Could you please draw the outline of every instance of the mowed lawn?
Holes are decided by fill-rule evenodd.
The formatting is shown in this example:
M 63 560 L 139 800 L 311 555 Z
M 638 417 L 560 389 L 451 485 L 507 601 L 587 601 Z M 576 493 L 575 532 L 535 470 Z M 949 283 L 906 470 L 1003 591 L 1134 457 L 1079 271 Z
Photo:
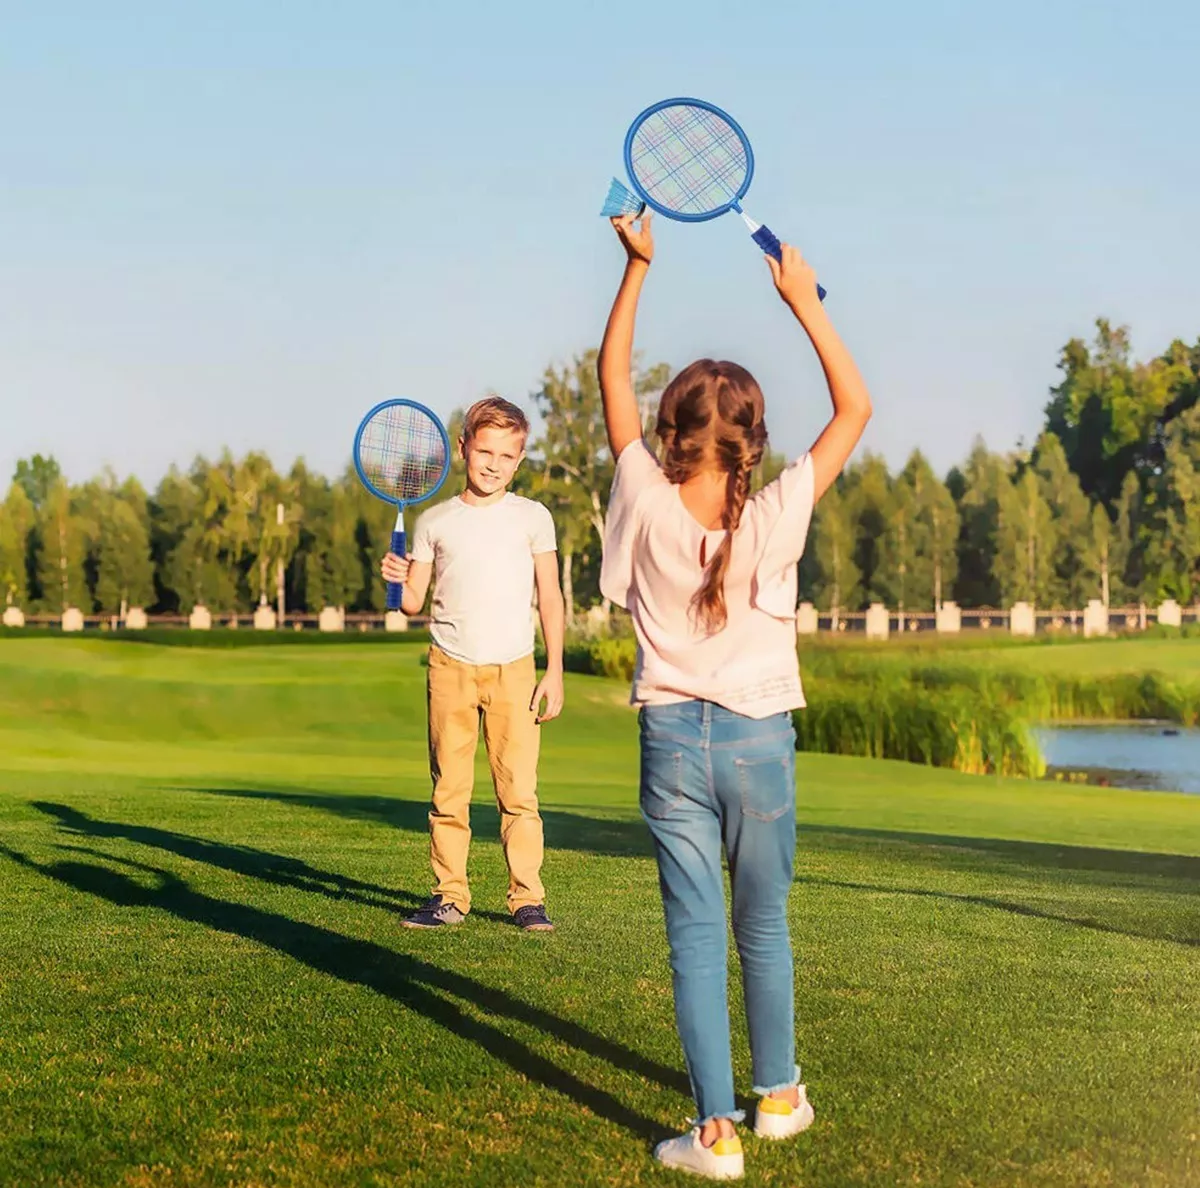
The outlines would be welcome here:
M 627 1185 L 680 1182 L 651 1163 L 651 1143 L 685 1126 L 690 1104 L 675 1031 L 655 869 L 636 807 L 636 728 L 620 684 L 571 677 L 567 715 L 544 732 L 543 795 L 553 936 L 524 936 L 507 922 L 497 821 L 481 766 L 472 867 L 476 912 L 451 934 L 403 931 L 397 919 L 428 893 L 423 675 L 418 644 L 188 649 L 81 639 L 0 639 L 0 1185 Z M 788 1185 L 1200 1185 L 1200 798 L 976 778 L 895 764 L 806 755 L 799 758 L 801 839 L 792 905 L 800 1053 L 818 1123 L 791 1145 L 746 1140 L 749 1183 Z M 1113 655 L 1122 643 L 1019 650 L 1024 656 Z M 751 1084 L 742 1024 L 734 1037 L 739 1085 Z M 1013 649 L 972 656 L 1009 663 Z M 1168 669 L 1170 648 L 1144 667 Z
M 1119 635 L 1110 638 L 1086 640 L 1081 636 L 1039 637 L 1034 640 L 1018 640 L 999 630 L 990 637 L 982 631 L 972 630 L 958 637 L 941 638 L 928 633 L 869 643 L 860 636 L 834 638 L 824 635 L 801 643 L 801 657 L 808 651 L 821 657 L 842 653 L 876 658 L 881 664 L 905 666 L 943 661 L 949 665 L 982 665 L 994 669 L 1090 676 L 1156 672 L 1176 681 L 1200 684 L 1200 637 Z

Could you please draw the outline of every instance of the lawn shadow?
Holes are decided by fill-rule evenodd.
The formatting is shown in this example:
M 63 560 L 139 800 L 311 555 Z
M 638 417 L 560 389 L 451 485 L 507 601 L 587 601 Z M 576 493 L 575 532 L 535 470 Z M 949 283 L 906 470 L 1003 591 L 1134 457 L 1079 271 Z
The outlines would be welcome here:
M 347 984 L 361 986 L 387 998 L 489 1053 L 519 1074 L 569 1098 L 607 1121 L 649 1142 L 663 1135 L 664 1126 L 628 1107 L 601 1088 L 586 1083 L 489 1022 L 474 1017 L 452 999 L 459 999 L 488 1015 L 501 1015 L 535 1028 L 635 1076 L 646 1078 L 690 1098 L 687 1077 L 588 1029 L 475 980 L 370 941 L 351 938 L 324 927 L 295 920 L 274 912 L 205 895 L 168 870 L 84 847 L 67 847 L 137 873 L 137 878 L 97 863 L 71 860 L 42 863 L 0 842 L 0 853 L 18 866 L 117 906 L 165 911 L 181 920 L 245 938 Z M 145 886 L 144 875 L 157 879 L 157 886 Z
M 241 845 L 223 843 L 139 824 L 103 821 L 65 805 L 34 801 L 33 806 L 73 836 L 131 841 L 261 881 L 384 909 L 394 909 L 393 899 L 415 900 L 419 897 L 332 872 L 324 871 L 300 860 Z M 368 952 L 374 964 L 386 958 L 400 963 L 407 981 L 417 981 L 474 1003 L 482 1009 L 530 1025 L 619 1068 L 691 1098 L 690 1084 L 684 1071 L 662 1065 L 618 1042 L 470 978 L 369 942 L 356 941 L 329 930 L 289 921 L 301 939 L 316 933 L 329 943 L 342 942 L 351 954 Z M 308 960 L 296 946 L 284 947 L 265 941 L 317 969 L 379 989 L 352 970 L 342 971 Z M 486 912 L 477 914 L 511 925 L 511 916 Z M 80 850 L 96 857 L 126 862 L 98 851 Z M 188 888 L 178 877 L 161 872 L 175 884 Z M 211 900 L 232 911 L 242 906 Z M 246 931 L 248 939 L 263 939 Z M 209 898 L 188 890 L 197 899 Z
M 320 810 L 349 819 L 375 821 L 397 829 L 427 835 L 429 828 L 429 803 L 391 796 L 353 793 L 331 793 L 279 788 L 186 787 L 187 791 L 232 798 L 270 801 Z M 598 817 L 543 807 L 539 810 L 543 821 L 546 848 L 592 854 L 605 857 L 651 857 L 653 852 L 648 832 L 640 818 Z M 472 826 L 476 835 L 499 839 L 499 815 L 493 802 L 481 797 L 471 805 Z
M 798 883 L 849 890 L 927 898 L 997 910 L 1020 916 L 1062 923 L 1077 927 L 1115 935 L 1194 947 L 1200 946 L 1200 937 L 1176 936 L 1122 927 L 1091 918 L 1084 918 L 1051 912 L 1018 902 L 986 896 L 965 894 L 924 888 L 916 888 L 854 882 L 800 874 L 795 878 Z
M 1059 870 L 1083 870 L 1130 876 L 1200 880 L 1200 856 L 1114 849 L 1032 841 L 935 834 L 848 826 L 801 823 L 799 832 L 817 837 L 830 848 L 845 849 L 836 839 L 843 838 L 852 843 L 852 848 L 862 850 L 861 841 L 878 841 L 959 851 L 968 851 L 1026 865 Z
M 809 836 L 832 848 L 848 848 L 837 844 L 839 838 L 861 851 L 863 841 L 884 841 L 916 847 L 962 851 L 1054 870 L 1086 870 L 1130 876 L 1145 876 L 1200 880 L 1200 857 L 1040 842 L 818 824 L 799 822 L 799 849 L 803 850 Z M 328 793 L 281 788 L 221 788 L 187 788 L 204 794 L 304 806 L 351 819 L 376 821 L 394 828 L 424 834 L 428 832 L 428 803 L 384 795 Z M 542 808 L 546 847 L 612 857 L 654 856 L 648 832 L 640 818 L 596 817 L 570 811 Z M 480 820 L 498 837 L 498 814 L 490 801 L 472 805 L 473 820 Z
M 125 840 L 170 852 L 182 857 L 266 882 L 393 912 L 407 911 L 423 903 L 427 897 L 406 890 L 388 888 L 317 868 L 301 860 L 244 845 L 219 842 L 146 825 L 100 821 L 64 804 L 36 801 L 31 807 L 53 818 L 61 829 L 86 836 Z M 473 909 L 472 915 L 497 922 L 511 923 L 511 915 Z
M 977 838 L 836 826 L 806 825 L 802 830 L 818 841 L 813 850 L 848 852 L 863 855 L 871 844 L 886 845 L 915 863 L 928 867 L 939 865 L 966 874 L 1015 875 L 1020 867 L 1061 873 L 1066 883 L 1074 872 L 1113 876 L 1077 885 L 1146 890 L 1167 890 L 1191 897 L 1192 888 L 1177 885 L 1200 879 L 1200 857 L 999 839 Z M 1074 916 L 991 895 L 970 894 L 933 888 L 864 883 L 804 874 L 798 873 L 797 882 L 843 889 L 943 900 L 1052 921 L 1105 933 L 1193 947 L 1200 946 L 1200 916 L 1190 928 L 1183 924 L 1181 932 L 1135 928 L 1089 916 Z

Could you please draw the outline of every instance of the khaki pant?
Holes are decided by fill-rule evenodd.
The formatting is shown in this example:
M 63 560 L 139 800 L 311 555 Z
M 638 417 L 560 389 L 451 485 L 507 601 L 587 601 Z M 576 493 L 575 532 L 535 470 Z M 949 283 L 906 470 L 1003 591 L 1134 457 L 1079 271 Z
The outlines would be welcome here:
M 474 766 L 481 718 L 501 821 L 501 840 L 509 872 L 508 906 L 511 913 L 526 905 L 544 903 L 540 871 L 543 859 L 543 831 L 536 794 L 540 732 L 531 703 L 537 682 L 533 655 L 508 664 L 476 666 L 459 662 L 432 645 L 428 670 L 428 708 L 430 765 L 434 788 L 430 815 L 431 861 L 436 881 L 435 892 L 465 913 L 471 908 L 466 865 L 471 835 L 469 809 L 474 783 Z

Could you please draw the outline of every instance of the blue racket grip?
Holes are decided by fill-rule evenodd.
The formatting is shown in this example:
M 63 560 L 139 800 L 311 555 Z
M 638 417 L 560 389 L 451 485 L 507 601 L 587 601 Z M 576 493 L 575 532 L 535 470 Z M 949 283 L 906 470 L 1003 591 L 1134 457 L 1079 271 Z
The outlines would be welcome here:
M 386 592 L 386 609 L 393 611 L 401 610 L 401 605 L 403 587 L 401 583 L 387 583 Z M 391 552 L 397 556 L 402 557 L 406 555 L 406 535 L 404 531 L 393 531 L 391 537 Z
M 766 253 L 774 257 L 778 262 L 782 262 L 782 244 L 766 225 L 761 225 L 752 235 L 754 242 Z M 827 294 L 825 289 L 818 283 L 817 288 L 819 299 L 823 302 Z

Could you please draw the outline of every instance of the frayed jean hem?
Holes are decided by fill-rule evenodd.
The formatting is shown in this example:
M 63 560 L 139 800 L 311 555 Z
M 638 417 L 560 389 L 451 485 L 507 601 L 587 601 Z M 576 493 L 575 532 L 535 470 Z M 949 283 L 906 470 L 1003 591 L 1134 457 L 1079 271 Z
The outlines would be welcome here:
M 797 1065 L 794 1070 L 793 1079 L 789 1081 L 773 1086 L 768 1087 L 754 1086 L 752 1092 L 759 1096 L 765 1096 L 798 1086 L 801 1082 L 801 1068 Z
M 691 1120 L 691 1126 L 696 1127 L 701 1127 L 712 1121 L 724 1119 L 734 1123 L 742 1123 L 745 1118 L 745 1111 L 741 1110 L 735 1110 L 731 1111 L 718 1112 L 703 1118 Z

